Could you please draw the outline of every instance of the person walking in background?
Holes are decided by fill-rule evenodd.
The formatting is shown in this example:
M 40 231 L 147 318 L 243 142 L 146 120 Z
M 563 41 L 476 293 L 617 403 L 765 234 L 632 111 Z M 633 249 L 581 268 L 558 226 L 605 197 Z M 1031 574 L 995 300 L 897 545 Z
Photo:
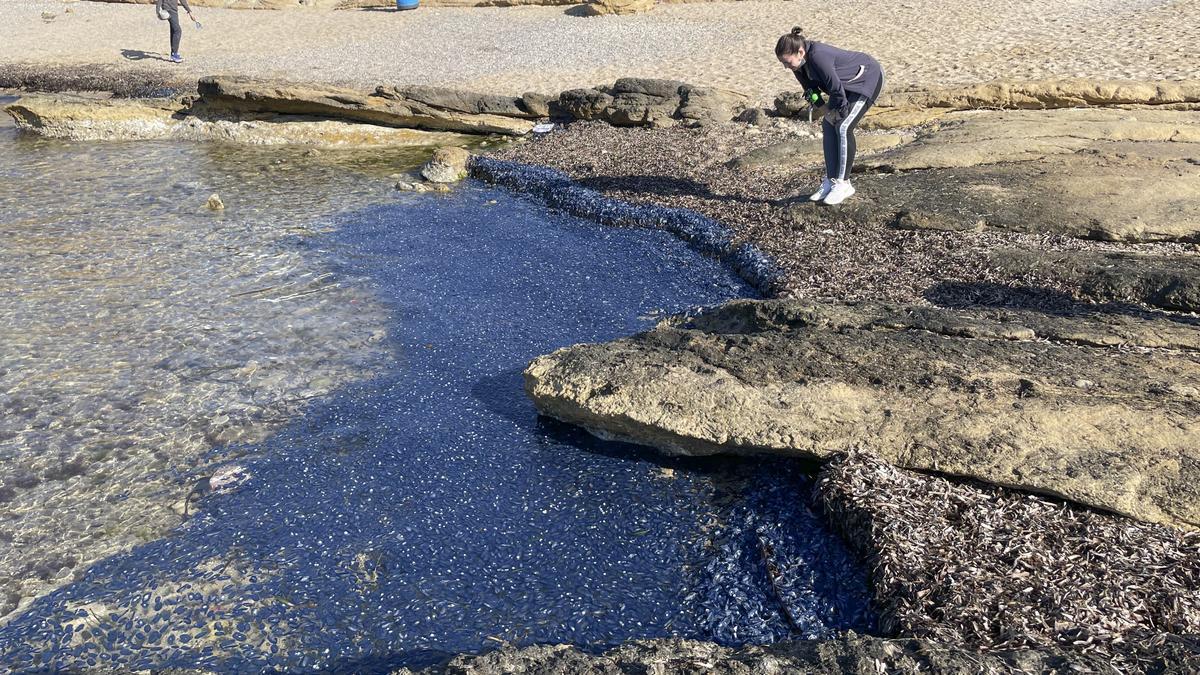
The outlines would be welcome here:
M 196 23 L 195 15 L 193 15 L 187 0 L 156 0 L 156 9 L 159 19 L 168 21 L 170 28 L 171 61 L 175 63 L 183 62 L 179 52 L 182 30 L 179 20 L 178 13 L 179 5 L 181 4 L 191 20 Z
M 815 92 L 823 92 L 829 96 L 827 111 L 822 123 L 826 175 L 819 189 L 809 199 L 831 205 L 839 204 L 855 193 L 850 179 L 856 148 L 854 131 L 859 121 L 880 95 L 884 80 L 882 68 L 876 59 L 864 53 L 844 50 L 819 42 L 806 39 L 801 28 L 797 27 L 780 37 L 775 48 L 776 58 L 793 73 L 804 88 L 806 101 Z

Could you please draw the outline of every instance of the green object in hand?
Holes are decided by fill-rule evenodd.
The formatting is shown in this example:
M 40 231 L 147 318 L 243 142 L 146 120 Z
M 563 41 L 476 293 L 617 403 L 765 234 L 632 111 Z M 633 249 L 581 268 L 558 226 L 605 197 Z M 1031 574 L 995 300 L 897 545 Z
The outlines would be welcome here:
M 814 108 L 820 106 L 823 102 L 821 95 L 818 91 L 809 91 L 804 94 L 806 99 Z

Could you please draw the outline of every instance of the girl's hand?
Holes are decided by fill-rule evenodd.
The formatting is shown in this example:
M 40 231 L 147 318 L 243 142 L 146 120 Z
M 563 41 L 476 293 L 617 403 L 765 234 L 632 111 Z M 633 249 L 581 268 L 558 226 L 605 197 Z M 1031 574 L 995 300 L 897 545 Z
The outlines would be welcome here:
M 835 109 L 829 108 L 824 116 L 824 120 L 834 126 L 837 126 L 847 118 L 848 111 L 846 108 L 840 109 Z

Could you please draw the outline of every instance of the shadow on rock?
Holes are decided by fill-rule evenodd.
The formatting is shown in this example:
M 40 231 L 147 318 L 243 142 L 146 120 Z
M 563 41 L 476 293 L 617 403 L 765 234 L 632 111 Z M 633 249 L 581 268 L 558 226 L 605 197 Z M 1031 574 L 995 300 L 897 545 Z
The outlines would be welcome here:
M 1159 318 L 1193 326 L 1200 327 L 1200 319 L 1187 315 L 1150 311 L 1133 304 L 1116 302 L 1090 303 L 1081 301 L 1068 294 L 1058 290 L 1042 287 L 1011 285 L 988 282 L 954 282 L 948 281 L 931 286 L 924 294 L 925 299 L 939 307 L 953 309 L 966 309 L 976 307 L 988 307 L 1037 310 L 1046 314 L 1065 317 L 1082 317 L 1098 314 L 1124 315 L 1140 319 Z

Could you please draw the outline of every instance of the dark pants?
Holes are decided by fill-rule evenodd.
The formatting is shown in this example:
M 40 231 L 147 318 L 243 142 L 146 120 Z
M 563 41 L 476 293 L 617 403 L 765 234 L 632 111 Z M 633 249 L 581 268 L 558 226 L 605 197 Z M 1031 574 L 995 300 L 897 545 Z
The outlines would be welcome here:
M 845 117 L 835 125 L 826 120 L 822 125 L 826 174 L 829 178 L 845 180 L 850 178 L 856 150 L 854 132 L 858 123 L 880 94 L 883 84 L 882 75 L 872 97 L 854 93 L 848 94 L 847 112 Z
M 171 54 L 174 55 L 179 53 L 179 49 L 182 32 L 181 26 L 179 21 L 178 10 L 174 11 L 168 11 L 168 19 L 170 27 L 170 32 Z

